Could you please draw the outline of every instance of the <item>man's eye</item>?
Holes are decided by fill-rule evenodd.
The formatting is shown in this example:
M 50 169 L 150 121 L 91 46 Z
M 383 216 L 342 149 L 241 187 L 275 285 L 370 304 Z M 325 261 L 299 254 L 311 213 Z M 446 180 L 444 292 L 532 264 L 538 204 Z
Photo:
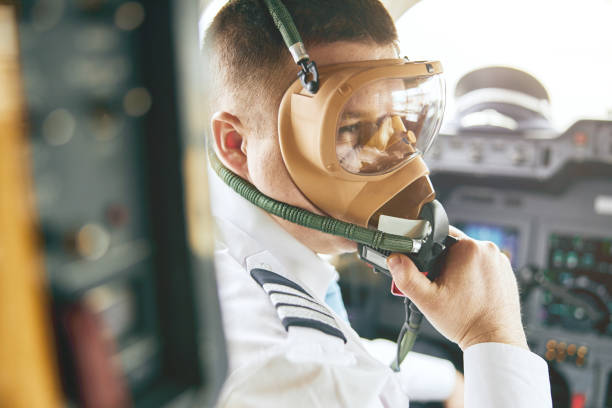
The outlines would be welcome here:
M 347 132 L 354 133 L 358 132 L 362 124 L 361 122 L 357 122 L 352 124 L 343 126 L 340 127 L 339 130 L 340 133 Z

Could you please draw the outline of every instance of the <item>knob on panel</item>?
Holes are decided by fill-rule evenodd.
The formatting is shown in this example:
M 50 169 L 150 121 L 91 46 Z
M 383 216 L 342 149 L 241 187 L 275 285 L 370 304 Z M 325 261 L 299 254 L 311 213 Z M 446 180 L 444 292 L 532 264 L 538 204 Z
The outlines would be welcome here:
M 81 227 L 75 232 L 69 235 L 67 242 L 69 249 L 76 255 L 87 260 L 98 260 L 106 254 L 110 246 L 111 239 L 110 234 L 104 227 L 96 223 L 87 223 Z

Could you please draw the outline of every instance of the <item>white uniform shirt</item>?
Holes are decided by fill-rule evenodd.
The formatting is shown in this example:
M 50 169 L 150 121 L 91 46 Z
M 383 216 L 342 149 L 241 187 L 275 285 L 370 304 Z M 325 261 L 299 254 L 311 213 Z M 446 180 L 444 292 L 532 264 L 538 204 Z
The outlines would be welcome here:
M 349 325 L 329 309 L 325 309 L 345 337 L 346 341 L 313 328 L 290 326 L 286 332 L 271 298 L 249 273 L 253 268 L 262 268 L 280 275 L 301 286 L 320 305 L 315 308 L 324 307 L 325 293 L 337 274 L 334 268 L 296 240 L 265 213 L 234 192 L 211 171 L 210 183 L 212 211 L 217 229 L 215 259 L 223 321 L 229 356 L 229 372 L 219 400 L 219 407 L 408 407 L 410 400 L 445 399 L 454 387 L 455 371 L 450 362 L 412 352 L 403 363 L 401 372 L 395 373 L 389 367 L 396 345 L 384 340 L 366 342 Z M 547 365 L 540 357 L 524 349 L 499 343 L 486 343 L 469 347 L 464 354 L 465 390 L 465 406 L 471 408 L 488 407 L 551 407 Z

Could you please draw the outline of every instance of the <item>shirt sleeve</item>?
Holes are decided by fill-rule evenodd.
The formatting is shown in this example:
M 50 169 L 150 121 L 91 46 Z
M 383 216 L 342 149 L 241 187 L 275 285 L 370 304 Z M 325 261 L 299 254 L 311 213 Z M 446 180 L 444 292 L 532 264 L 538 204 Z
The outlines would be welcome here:
M 472 408 L 488 407 L 505 408 L 511 408 L 552 407 L 548 369 L 546 362 L 540 357 L 533 353 L 522 348 L 500 343 L 480 343 L 467 348 L 464 353 L 465 395 L 465 406 Z
M 412 351 L 406 357 L 401 365 L 401 369 L 398 374 L 401 382 L 407 391 L 411 401 L 443 401 L 448 399 L 454 389 L 457 376 L 457 372 L 454 366 L 450 361 Z M 396 343 L 383 339 L 376 339 L 372 340 L 362 339 L 363 346 L 369 353 L 379 361 L 388 366 L 394 358 L 396 353 Z
M 221 408 L 239 407 L 246 408 L 338 408 L 353 407 L 386 408 L 394 407 L 408 408 L 409 404 L 408 396 L 391 371 L 371 358 L 357 358 L 353 353 L 343 351 L 344 345 L 336 349 L 338 353 L 331 353 L 324 343 L 302 344 L 267 355 L 264 353 L 251 363 L 246 364 L 232 373 L 225 383 L 217 406 Z

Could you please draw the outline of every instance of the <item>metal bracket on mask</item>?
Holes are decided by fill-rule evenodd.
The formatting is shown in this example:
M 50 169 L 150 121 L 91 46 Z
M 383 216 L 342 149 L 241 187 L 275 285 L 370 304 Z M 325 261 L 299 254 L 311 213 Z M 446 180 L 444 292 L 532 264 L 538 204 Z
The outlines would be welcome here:
M 405 254 L 411 259 L 420 271 L 427 272 L 428 279 L 433 280 L 438 275 L 444 256 L 450 246 L 458 241 L 453 237 L 449 235 L 449 226 L 448 217 L 441 203 L 437 200 L 433 200 L 423 206 L 419 215 L 419 219 L 427 221 L 430 225 L 430 232 L 421 242 L 421 246 L 412 253 Z M 387 258 L 392 252 L 372 248 L 366 245 L 358 244 L 358 252 L 360 259 L 371 265 L 375 272 L 384 274 L 391 276 L 386 263 Z
M 289 12 L 280 0 L 263 0 L 271 16 L 295 62 L 300 68 L 298 75 L 305 90 L 312 94 L 316 94 L 319 88 L 319 73 L 315 62 L 311 61 L 297 28 Z

